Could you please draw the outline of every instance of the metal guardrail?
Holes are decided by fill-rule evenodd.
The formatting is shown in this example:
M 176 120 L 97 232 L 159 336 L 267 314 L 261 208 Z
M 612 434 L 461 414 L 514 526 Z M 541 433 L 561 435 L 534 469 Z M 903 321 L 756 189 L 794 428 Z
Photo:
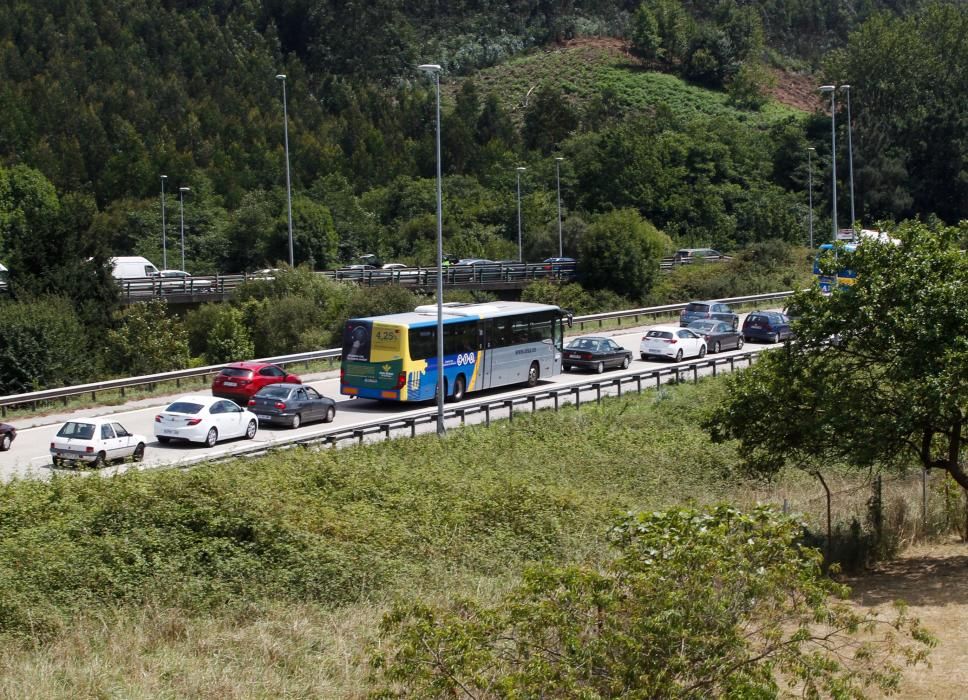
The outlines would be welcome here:
M 30 404 L 36 407 L 38 403 L 62 400 L 65 406 L 71 397 L 89 393 L 95 401 L 97 391 L 120 390 L 122 397 L 126 388 L 157 384 L 168 381 L 175 381 L 177 388 L 182 380 L 213 375 L 227 365 L 219 364 L 148 375 L 116 379 L 13 395 L 0 396 L 0 417 L 7 415 L 7 407 Z M 687 303 L 674 304 L 573 317 L 573 324 L 583 330 L 586 324 L 597 323 L 601 328 L 605 321 L 631 319 L 637 324 L 640 319 L 668 314 L 685 308 Z M 252 360 L 256 362 L 269 362 L 283 366 L 326 359 L 332 367 L 341 354 L 341 348 L 327 349 Z M 716 300 L 731 304 L 741 304 L 782 299 L 793 295 L 792 291 L 779 292 Z
M 716 377 L 720 368 L 736 371 L 738 363 L 747 367 L 754 363 L 759 352 L 747 352 L 724 357 L 712 358 L 655 369 L 627 372 L 623 375 L 553 388 L 541 388 L 509 397 L 462 402 L 444 410 L 444 422 L 464 424 L 468 416 L 484 414 L 484 425 L 489 426 L 492 418 L 513 420 L 515 406 L 528 407 L 532 413 L 538 409 L 538 402 L 551 402 L 553 410 L 558 411 L 562 405 L 571 404 L 580 409 L 583 393 L 594 392 L 593 402 L 602 402 L 603 389 L 614 388 L 617 395 L 621 396 L 625 390 L 633 390 L 638 393 L 669 382 L 681 383 L 684 378 L 697 382 L 703 369 L 711 369 L 711 375 Z M 177 468 L 193 464 L 216 461 L 254 455 L 281 448 L 323 446 L 337 447 L 340 442 L 354 441 L 362 445 L 368 437 L 381 436 L 387 440 L 405 435 L 415 437 L 418 425 L 436 423 L 437 408 L 435 406 L 399 419 L 380 419 L 346 428 L 329 429 L 312 435 L 280 439 L 271 444 L 248 445 L 221 457 L 202 456 L 170 465 Z

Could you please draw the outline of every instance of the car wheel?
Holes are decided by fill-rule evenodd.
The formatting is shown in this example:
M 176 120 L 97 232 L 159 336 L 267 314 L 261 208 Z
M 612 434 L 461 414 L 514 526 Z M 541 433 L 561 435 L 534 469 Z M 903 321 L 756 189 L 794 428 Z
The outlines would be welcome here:
M 700 349 L 700 351 L 698 356 L 701 360 L 706 354 L 707 348 L 705 344 L 703 344 Z
M 106 462 L 106 452 L 102 451 L 98 452 L 94 460 L 91 464 L 91 468 L 99 468 L 103 466 Z
M 52 461 L 52 466 L 56 468 L 58 468 L 62 466 L 64 461 L 59 458 L 53 456 Z
M 737 340 L 736 349 L 739 350 L 743 348 L 744 344 L 744 339 L 741 335 Z
M 164 444 L 166 444 L 170 442 L 171 438 L 164 436 L 156 436 L 159 443 Z
M 569 365 L 563 365 L 562 370 L 562 371 L 566 373 L 570 371 L 571 370 L 571 366 Z
M 332 422 L 334 420 L 336 412 L 335 406 L 330 405 L 327 409 L 323 422 L 328 423 Z
M 0 451 L 5 451 L 9 450 L 12 443 L 12 439 L 9 434 L 4 434 L 0 439 Z
M 647 354 L 643 353 L 640 354 L 640 359 L 643 361 L 647 361 L 649 356 Z
M 714 347 L 713 352 L 717 354 L 721 352 L 721 342 L 717 341 L 714 345 Z
M 530 387 L 536 386 L 540 377 L 540 367 L 537 362 L 532 362 L 529 369 L 527 381 L 527 385 Z
M 212 427 L 208 432 L 206 436 L 205 443 L 208 447 L 213 447 L 217 443 L 218 437 L 218 432 L 216 428 Z
M 621 369 L 627 369 L 630 365 L 631 361 L 631 357 L 630 355 L 626 355 L 623 359 L 621 367 L 623 368 Z
M 250 420 L 247 427 L 245 435 L 246 439 L 253 439 L 256 434 L 258 429 L 256 420 Z
M 300 427 L 301 423 L 301 414 L 295 414 L 292 419 L 291 424 L 291 428 L 296 429 Z
M 681 349 L 679 349 L 675 357 L 675 362 L 681 362 L 683 357 L 683 353 Z
M 145 443 L 139 443 L 136 447 L 132 455 L 133 462 L 140 462 L 144 460 L 145 447 Z
M 464 398 L 466 386 L 466 381 L 463 375 L 458 375 L 455 381 L 452 397 L 451 396 L 453 402 L 459 402 Z
M 600 374 L 604 372 L 605 367 L 604 362 L 600 361 L 596 364 L 595 369 L 596 373 Z

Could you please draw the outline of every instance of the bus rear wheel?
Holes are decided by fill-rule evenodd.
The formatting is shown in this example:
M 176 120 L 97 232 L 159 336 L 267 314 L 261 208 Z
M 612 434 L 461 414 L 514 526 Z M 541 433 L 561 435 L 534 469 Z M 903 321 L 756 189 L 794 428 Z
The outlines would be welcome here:
M 466 390 L 466 381 L 463 375 L 458 375 L 455 380 L 453 389 L 453 393 L 451 396 L 451 401 L 458 402 L 464 398 Z
M 529 369 L 528 373 L 527 384 L 530 388 L 536 386 L 540 377 L 540 368 L 537 362 L 532 362 Z

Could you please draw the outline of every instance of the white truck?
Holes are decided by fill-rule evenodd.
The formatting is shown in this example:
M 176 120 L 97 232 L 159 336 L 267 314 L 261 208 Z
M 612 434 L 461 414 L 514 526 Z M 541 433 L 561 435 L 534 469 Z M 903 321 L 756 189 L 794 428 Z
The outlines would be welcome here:
M 123 256 L 110 258 L 112 266 L 112 274 L 114 278 L 121 280 L 136 278 L 138 279 L 142 278 L 155 277 L 159 276 L 159 270 L 155 265 L 145 258 L 140 256 Z

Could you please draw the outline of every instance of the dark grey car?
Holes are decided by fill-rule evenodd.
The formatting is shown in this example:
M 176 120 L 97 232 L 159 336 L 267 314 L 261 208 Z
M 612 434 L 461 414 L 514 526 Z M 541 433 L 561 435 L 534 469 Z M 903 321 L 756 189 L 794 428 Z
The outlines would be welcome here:
M 248 401 L 248 409 L 258 417 L 260 425 L 268 423 L 281 424 L 296 428 L 305 422 L 317 421 L 330 422 L 334 419 L 336 411 L 335 402 L 331 399 L 323 396 L 311 387 L 299 384 L 277 383 L 262 388 Z
M 739 317 L 726 303 L 714 301 L 701 301 L 699 302 L 690 302 L 680 313 L 680 327 L 686 327 L 695 320 L 716 320 L 728 323 L 735 329 L 739 327 Z

